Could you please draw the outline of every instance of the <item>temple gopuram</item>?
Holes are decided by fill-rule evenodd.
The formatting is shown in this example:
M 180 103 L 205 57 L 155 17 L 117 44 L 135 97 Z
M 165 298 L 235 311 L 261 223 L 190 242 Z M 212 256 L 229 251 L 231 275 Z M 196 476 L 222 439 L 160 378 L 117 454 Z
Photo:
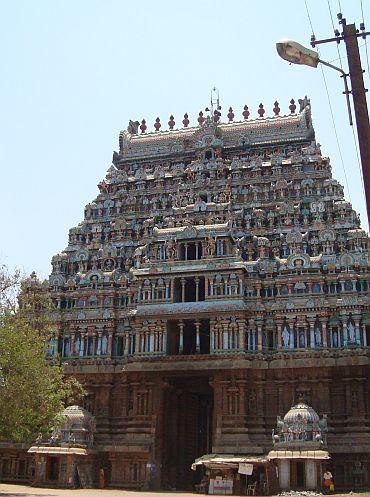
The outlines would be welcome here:
M 288 113 L 282 115 L 277 101 L 269 118 L 261 103 L 254 119 L 246 105 L 238 118 L 230 107 L 224 123 L 219 108 L 199 113 L 196 126 L 191 126 L 186 113 L 179 127 L 171 115 L 166 131 L 157 117 L 153 132 L 148 132 L 146 120 L 132 122 L 119 136 L 119 150 L 99 186 L 98 196 L 85 207 L 84 220 L 70 230 L 67 249 L 52 258 L 51 290 L 59 334 L 49 343 L 49 356 L 60 356 L 67 372 L 76 376 L 89 392 L 83 407 L 95 418 L 94 442 L 83 479 L 95 486 L 104 475 L 104 486 L 138 489 L 190 489 L 200 482 L 198 472 L 190 469 L 196 459 L 211 454 L 261 461 L 272 451 L 279 458 L 272 435 L 278 415 L 282 417 L 303 398 L 316 414 L 313 421 L 326 414 L 326 467 L 333 473 L 335 488 L 362 488 L 370 485 L 370 381 L 369 238 L 350 202 L 344 198 L 342 185 L 332 177 L 330 160 L 322 154 L 313 129 L 310 101 L 306 97 L 296 103 L 291 99 Z M 286 468 L 284 486 L 290 489 L 305 480 L 303 464 L 293 483 Z M 2 451 L 2 480 L 8 479 L 4 468 L 13 467 Z M 58 467 L 54 460 L 52 474 L 58 479 Z

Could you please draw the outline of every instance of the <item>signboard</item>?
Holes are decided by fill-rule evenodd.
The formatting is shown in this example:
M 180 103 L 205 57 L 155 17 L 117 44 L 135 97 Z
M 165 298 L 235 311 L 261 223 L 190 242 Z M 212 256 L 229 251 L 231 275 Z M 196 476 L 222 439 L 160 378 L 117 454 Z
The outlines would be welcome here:
M 208 493 L 212 495 L 232 495 L 233 491 L 233 480 L 214 479 L 210 479 L 210 481 Z
M 240 463 L 239 466 L 238 473 L 248 475 L 252 475 L 253 471 L 253 464 L 244 463 Z

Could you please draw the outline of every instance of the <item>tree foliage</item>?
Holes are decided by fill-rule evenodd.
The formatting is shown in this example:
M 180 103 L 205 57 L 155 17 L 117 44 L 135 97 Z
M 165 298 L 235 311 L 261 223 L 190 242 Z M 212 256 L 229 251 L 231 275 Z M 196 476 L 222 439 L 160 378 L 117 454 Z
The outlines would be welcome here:
M 45 432 L 50 429 L 56 417 L 65 405 L 83 395 L 83 387 L 73 378 L 64 376 L 62 368 L 57 360 L 47 361 L 45 357 L 45 342 L 55 334 L 51 317 L 52 304 L 44 287 L 39 283 L 34 274 L 27 280 L 21 281 L 18 274 L 4 273 L 4 267 L 0 273 L 0 300 L 1 304 L 0 311 L 0 439 L 19 441 L 30 441 L 40 432 Z M 19 306 L 12 300 L 11 294 L 16 292 L 20 288 L 18 298 Z

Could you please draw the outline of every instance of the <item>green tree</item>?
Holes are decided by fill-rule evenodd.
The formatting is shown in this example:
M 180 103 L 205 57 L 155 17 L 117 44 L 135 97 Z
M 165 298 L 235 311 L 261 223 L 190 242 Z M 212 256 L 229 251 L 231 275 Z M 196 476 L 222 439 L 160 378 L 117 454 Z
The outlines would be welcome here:
M 48 431 L 65 405 L 81 397 L 84 393 L 80 384 L 72 377 L 65 376 L 57 358 L 45 360 L 45 344 L 55 333 L 52 320 L 52 303 L 45 288 L 39 282 L 33 273 L 29 279 L 21 281 L 18 274 L 11 274 L 3 267 L 0 274 L 0 293 L 2 291 L 0 313 L 0 439 L 16 441 L 31 441 L 38 433 Z M 11 298 L 19 288 L 18 302 Z

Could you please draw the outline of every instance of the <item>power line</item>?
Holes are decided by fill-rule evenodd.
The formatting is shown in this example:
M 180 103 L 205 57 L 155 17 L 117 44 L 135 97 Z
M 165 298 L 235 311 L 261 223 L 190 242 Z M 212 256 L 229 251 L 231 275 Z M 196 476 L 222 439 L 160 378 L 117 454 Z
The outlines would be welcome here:
M 324 71 L 322 65 L 320 64 L 321 73 L 323 78 L 324 84 L 326 91 L 330 112 L 335 136 L 341 163 L 345 180 L 346 187 L 347 189 L 350 202 L 351 202 L 351 195 L 348 182 L 344 161 L 341 149 L 338 135 L 333 112 L 328 86 L 326 80 Z M 304 0 L 305 5 L 308 19 L 312 32 L 313 36 L 315 36 L 314 30 L 312 22 L 307 3 L 307 0 Z M 320 53 L 318 49 L 317 51 L 320 58 Z
M 366 199 L 366 197 L 365 188 L 363 174 L 359 153 L 356 137 L 353 125 L 352 127 L 352 131 L 355 148 L 356 151 L 357 161 L 360 173 L 362 187 L 363 193 Z
M 308 1 L 304 0 L 307 14 L 309 22 L 311 27 L 312 32 L 313 36 L 315 34 L 314 31 L 313 26 L 309 12 L 308 5 L 307 6 L 307 2 Z
M 333 31 L 335 35 L 335 27 L 333 19 L 332 11 L 331 10 L 330 2 L 331 1 L 327 0 L 328 7 L 331 20 Z M 338 57 L 339 62 L 340 60 L 340 65 L 343 71 L 342 58 L 340 54 L 339 46 L 338 42 L 336 45 Z
M 331 100 L 326 80 L 324 71 L 322 65 L 320 65 L 320 67 L 327 95 L 328 102 L 334 131 L 335 135 L 341 162 L 345 180 L 350 202 L 352 203 L 351 197 L 346 170 L 342 153 L 339 139 L 335 122 L 334 115 L 331 103 Z
M 367 74 L 370 82 L 370 70 L 369 63 L 368 50 L 367 43 L 365 43 L 365 49 L 367 65 Z M 365 26 L 364 19 L 363 4 L 363 0 L 361 0 L 360 5 L 361 5 L 362 21 L 363 26 Z
M 347 57 L 345 56 L 340 56 L 340 57 L 327 61 L 330 63 L 335 62 L 339 60 L 345 59 Z M 359 48 L 361 48 L 365 46 L 366 44 L 370 43 L 370 40 L 366 42 L 360 45 L 359 44 Z
M 363 175 L 361 164 L 360 160 L 358 147 L 354 130 L 354 128 L 352 125 L 352 132 L 353 140 L 355 148 L 357 160 L 357 163 L 360 175 L 362 187 L 363 191 L 365 197 L 365 191 Z M 327 0 L 328 7 L 332 25 L 334 33 L 335 33 L 335 27 L 331 8 L 330 4 L 330 0 Z M 339 45 L 338 43 L 336 46 L 337 49 L 338 59 L 339 60 L 341 69 L 343 70 L 342 58 L 340 54 Z

